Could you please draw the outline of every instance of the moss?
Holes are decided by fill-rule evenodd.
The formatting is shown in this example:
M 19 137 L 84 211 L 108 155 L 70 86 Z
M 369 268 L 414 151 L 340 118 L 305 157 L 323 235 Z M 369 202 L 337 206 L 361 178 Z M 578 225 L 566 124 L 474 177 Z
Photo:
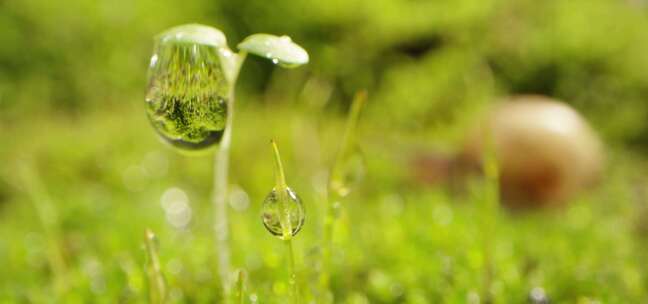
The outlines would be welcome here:
M 212 46 L 173 42 L 165 43 L 159 42 L 156 47 L 151 63 L 149 74 L 149 87 L 146 98 L 147 112 L 149 119 L 156 130 L 166 141 L 179 148 L 194 150 L 206 148 L 218 143 L 224 131 L 227 114 L 227 100 L 229 92 L 229 86 L 224 76 L 217 48 Z

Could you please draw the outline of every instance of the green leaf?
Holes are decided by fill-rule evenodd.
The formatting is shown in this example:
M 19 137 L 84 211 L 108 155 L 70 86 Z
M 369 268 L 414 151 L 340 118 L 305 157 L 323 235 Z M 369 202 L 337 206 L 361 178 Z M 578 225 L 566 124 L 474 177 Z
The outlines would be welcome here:
M 292 68 L 308 63 L 309 59 L 308 53 L 303 48 L 292 41 L 290 37 L 286 36 L 278 36 L 267 34 L 255 34 L 248 37 L 238 45 L 238 49 L 269 59 L 274 63 L 283 67 Z
M 172 42 L 183 43 L 190 43 L 208 45 L 219 48 L 227 46 L 225 35 L 219 30 L 209 26 L 197 24 L 184 24 L 186 25 L 175 26 L 163 32 L 156 36 L 157 40 L 162 43 Z

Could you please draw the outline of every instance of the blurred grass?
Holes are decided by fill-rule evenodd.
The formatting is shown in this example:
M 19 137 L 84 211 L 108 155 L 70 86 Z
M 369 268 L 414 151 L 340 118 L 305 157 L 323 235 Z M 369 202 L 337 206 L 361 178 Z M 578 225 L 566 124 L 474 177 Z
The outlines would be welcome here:
M 115 303 L 146 302 L 144 229 L 150 227 L 160 237 L 160 257 L 173 301 L 189 303 L 213 302 L 219 294 L 210 224 L 211 157 L 184 157 L 160 143 L 145 118 L 143 100 L 147 64 L 154 34 L 179 23 L 199 22 L 223 28 L 232 46 L 254 31 L 289 35 L 308 50 L 312 59 L 308 67 L 290 71 L 276 69 L 261 60 L 250 59 L 242 71 L 232 150 L 232 182 L 249 195 L 249 207 L 231 213 L 234 266 L 246 269 L 246 292 L 260 303 L 281 303 L 287 289 L 282 245 L 265 231 L 259 217 L 260 203 L 272 184 L 272 162 L 266 146 L 270 137 L 280 141 L 290 183 L 307 205 L 307 222 L 294 242 L 304 284 L 313 283 L 324 211 L 322 188 L 337 147 L 350 97 L 359 88 L 368 88 L 370 99 L 360 125 L 359 137 L 368 166 L 362 186 L 347 199 L 336 233 L 332 285 L 337 300 L 342 303 L 465 303 L 481 296 L 485 264 L 483 241 L 491 242 L 494 271 L 490 287 L 496 303 L 524 303 L 533 289 L 542 287 L 553 303 L 640 303 L 648 300 L 648 189 L 646 151 L 648 141 L 648 3 L 642 0 L 509 1 L 505 0 L 471 1 L 206 1 L 65 1 L 32 0 L 0 2 L 0 193 L 0 302 L 21 303 Z M 407 172 L 410 153 L 431 148 L 452 151 L 481 109 L 498 96 L 519 93 L 537 93 L 564 99 L 582 112 L 609 145 L 609 166 L 601 185 L 559 209 L 518 213 L 501 211 L 493 236 L 482 232 L 484 182 L 477 180 L 459 196 L 442 187 L 420 187 Z M 188 229 L 176 229 L 166 221 L 159 197 L 172 186 L 187 192 L 193 216 Z M 57 287 L 51 266 L 53 239 L 60 239 L 65 287 Z M 39 218 L 38 209 L 47 200 L 56 209 Z M 42 225 L 51 219 L 58 230 L 54 235 Z
M 571 202 L 565 209 L 521 213 L 501 212 L 494 236 L 483 234 L 477 222 L 484 215 L 479 203 L 484 185 L 476 180 L 464 195 L 451 195 L 442 188 L 425 189 L 403 180 L 405 164 L 388 149 L 373 149 L 366 152 L 368 172 L 362 187 L 348 198 L 336 234 L 336 249 L 333 256 L 333 288 L 338 300 L 392 303 L 465 302 L 471 294 L 479 295 L 485 262 L 481 246 L 484 237 L 491 238 L 495 269 L 491 288 L 496 302 L 524 302 L 533 287 L 543 287 L 553 302 L 574 302 L 583 297 L 618 303 L 640 302 L 648 293 L 645 262 L 646 240 L 636 231 L 640 214 L 636 214 L 638 199 L 635 195 L 643 162 L 619 151 L 612 155 L 613 163 L 601 188 Z M 143 231 L 147 226 L 156 231 L 161 242 L 160 254 L 173 299 L 188 302 L 204 302 L 219 294 L 209 220 L 210 157 L 185 157 L 157 142 L 141 111 L 92 113 L 76 121 L 46 120 L 36 125 L 26 121 L 12 126 L 23 135 L 16 139 L 14 132 L 3 132 L 0 141 L 13 143 L 2 151 L 1 159 L 13 160 L 2 169 L 2 185 L 0 259 L 6 267 L 0 278 L 0 300 L 8 302 L 43 302 L 55 295 L 47 262 L 47 233 L 39 226 L 34 203 L 25 193 L 31 190 L 14 177 L 18 166 L 33 164 L 57 208 L 69 286 L 61 302 L 140 302 L 145 301 Z M 267 139 L 274 134 L 283 143 L 288 180 L 301 195 L 307 207 L 307 223 L 295 240 L 302 277 L 309 278 L 317 259 L 317 250 L 324 205 L 317 190 L 322 167 L 300 165 L 301 125 L 289 123 L 304 114 L 290 110 L 243 106 L 237 117 L 232 164 L 232 182 L 246 191 L 250 199 L 249 208 L 232 212 L 233 264 L 250 272 L 246 290 L 265 303 L 281 303 L 287 289 L 283 284 L 286 272 L 282 245 L 263 228 L 259 215 L 261 201 L 273 181 L 271 158 L 266 151 Z M 194 217 L 188 229 L 177 229 L 167 223 L 159 198 L 169 187 L 178 187 L 187 192 Z M 341 120 L 324 119 L 327 124 L 316 132 L 325 165 L 343 125 Z M 364 146 L 375 147 L 391 136 L 403 137 L 399 132 L 379 127 L 366 128 L 361 132 Z M 403 144 L 413 144 L 422 138 L 405 138 Z

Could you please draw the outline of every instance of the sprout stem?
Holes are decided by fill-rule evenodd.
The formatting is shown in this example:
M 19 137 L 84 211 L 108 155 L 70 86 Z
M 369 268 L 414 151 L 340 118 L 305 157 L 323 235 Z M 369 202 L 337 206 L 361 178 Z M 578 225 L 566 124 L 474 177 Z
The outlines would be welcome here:
M 282 240 L 290 240 L 292 237 L 292 227 L 289 213 L 287 203 L 289 199 L 287 195 L 287 186 L 284 172 L 278 148 L 275 141 L 271 139 L 271 144 L 273 149 L 273 153 L 276 167 L 276 171 L 275 175 L 276 179 L 276 184 L 274 190 L 276 194 L 279 205 L 279 216 L 280 222 L 282 229 Z
M 239 270 L 236 285 L 236 292 L 235 294 L 236 298 L 234 299 L 234 303 L 241 304 L 243 304 L 245 299 L 244 292 L 244 274 L 243 270 Z
M 47 237 L 47 257 L 49 265 L 53 275 L 53 282 L 56 293 L 60 298 L 68 290 L 67 273 L 67 266 L 65 261 L 63 248 L 61 246 L 62 233 L 59 222 L 56 208 L 49 194 L 32 164 L 25 163 L 19 167 L 18 173 L 22 180 L 22 184 L 25 185 L 25 191 L 30 198 L 36 211 L 38 220 L 42 227 L 44 233 Z
M 166 302 L 166 284 L 161 268 L 158 251 L 158 244 L 156 243 L 155 234 L 150 229 L 146 229 L 145 234 L 145 245 L 147 256 L 146 270 L 147 276 L 149 296 L 149 302 L 153 304 L 161 304 Z
M 276 185 L 274 191 L 276 192 L 279 205 L 280 220 L 283 233 L 282 238 L 287 247 L 289 280 L 288 278 L 290 304 L 300 304 L 299 299 L 299 293 L 296 282 L 297 280 L 296 276 L 294 252 L 292 242 L 292 227 L 289 213 L 287 203 L 289 199 L 287 195 L 287 185 L 279 151 L 275 141 L 271 140 L 276 168 Z
M 355 131 L 361 110 L 367 99 L 367 92 L 363 90 L 357 92 L 354 97 L 350 111 L 346 122 L 345 131 L 342 140 L 342 145 L 336 156 L 335 161 L 332 168 L 328 188 L 334 190 L 341 183 L 343 183 L 344 159 L 352 151 L 355 140 Z
M 236 59 L 236 65 L 230 81 L 226 127 L 220 145 L 219 150 L 215 153 L 214 164 L 213 201 L 214 232 L 216 251 L 218 258 L 218 266 L 221 283 L 225 298 L 227 300 L 230 292 L 230 275 L 231 263 L 230 259 L 229 232 L 227 210 L 227 202 L 229 158 L 229 154 L 231 143 L 234 113 L 235 95 L 235 86 L 239 71 L 246 57 L 246 53 L 242 52 Z
M 299 292 L 297 284 L 297 277 L 295 265 L 294 251 L 292 242 L 291 238 L 284 241 L 286 243 L 289 263 L 289 281 L 288 279 L 290 303 L 295 304 L 300 304 L 299 298 Z
M 367 99 L 367 92 L 363 90 L 355 94 L 349 114 L 346 123 L 345 131 L 343 136 L 342 143 L 337 153 L 329 178 L 326 201 L 326 216 L 324 221 L 323 236 L 322 268 L 319 280 L 321 291 L 327 293 L 327 295 L 323 295 L 324 303 L 331 303 L 333 299 L 330 291 L 331 261 L 334 225 L 336 220 L 336 208 L 341 198 L 337 193 L 336 188 L 343 183 L 344 159 L 350 152 L 353 148 L 355 136 L 355 131 L 361 110 Z
M 498 221 L 499 199 L 499 172 L 493 136 L 490 134 L 485 139 L 485 153 L 483 163 L 483 168 L 485 179 L 485 187 L 483 190 L 483 202 L 482 211 L 484 215 L 482 224 L 483 240 L 483 252 L 485 263 L 483 275 L 482 296 L 484 303 L 493 303 L 491 291 L 492 282 L 495 269 L 493 253 L 493 245 L 497 238 L 496 226 Z
M 279 152 L 275 141 L 271 139 L 271 143 L 273 150 L 274 157 L 276 168 L 276 188 L 275 190 L 279 192 L 284 192 L 287 187 L 284 171 Z

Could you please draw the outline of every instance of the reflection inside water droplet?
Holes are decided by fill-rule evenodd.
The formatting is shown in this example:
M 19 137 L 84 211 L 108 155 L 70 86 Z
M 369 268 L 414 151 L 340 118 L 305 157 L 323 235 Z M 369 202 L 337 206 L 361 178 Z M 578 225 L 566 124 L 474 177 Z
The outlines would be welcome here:
M 215 145 L 220 142 L 225 129 L 227 114 L 227 102 L 229 86 L 224 74 L 217 47 L 210 45 L 164 39 L 163 35 L 156 45 L 149 70 L 149 83 L 146 97 L 147 115 L 158 134 L 169 143 L 178 148 L 186 150 L 201 150 Z
M 291 237 L 297 234 L 303 226 L 305 218 L 305 212 L 300 198 L 289 188 L 285 188 L 286 195 L 281 195 L 274 189 L 268 194 L 263 203 L 262 210 L 262 218 L 264 225 L 269 232 L 281 239 L 285 239 L 283 231 L 285 230 L 290 231 Z M 286 223 L 288 227 L 282 227 L 282 216 L 285 216 L 287 220 Z M 283 203 L 280 199 L 280 197 L 285 197 L 286 199 Z M 281 214 L 282 210 L 285 210 L 285 214 Z

